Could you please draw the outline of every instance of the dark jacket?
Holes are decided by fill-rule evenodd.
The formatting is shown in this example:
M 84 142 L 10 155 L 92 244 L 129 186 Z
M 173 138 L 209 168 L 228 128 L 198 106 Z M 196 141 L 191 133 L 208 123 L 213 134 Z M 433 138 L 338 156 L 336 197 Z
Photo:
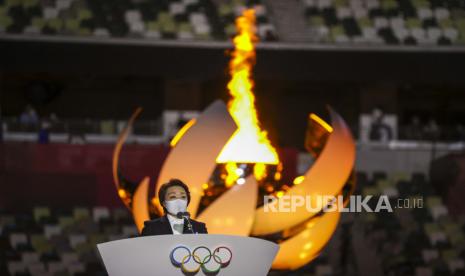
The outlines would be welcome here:
M 171 226 L 168 219 L 165 215 L 157 219 L 149 220 L 144 222 L 144 228 L 142 229 L 141 236 L 160 235 L 169 234 L 173 234 Z M 207 234 L 207 229 L 205 223 L 200 222 L 190 219 L 191 223 L 194 233 Z M 186 220 L 184 222 L 183 234 L 193 234 L 188 228 L 188 224 Z

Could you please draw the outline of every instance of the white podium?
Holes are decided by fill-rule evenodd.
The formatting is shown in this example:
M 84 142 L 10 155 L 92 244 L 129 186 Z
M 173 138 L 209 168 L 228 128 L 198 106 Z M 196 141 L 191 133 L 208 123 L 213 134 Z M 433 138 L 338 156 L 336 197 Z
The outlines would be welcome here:
M 98 244 L 97 246 L 109 276 L 149 276 L 160 275 L 164 276 L 177 275 L 203 275 L 258 276 L 267 274 L 279 249 L 279 245 L 265 240 L 255 238 L 226 235 L 202 234 L 188 234 L 184 235 L 169 235 L 149 236 L 125 239 Z

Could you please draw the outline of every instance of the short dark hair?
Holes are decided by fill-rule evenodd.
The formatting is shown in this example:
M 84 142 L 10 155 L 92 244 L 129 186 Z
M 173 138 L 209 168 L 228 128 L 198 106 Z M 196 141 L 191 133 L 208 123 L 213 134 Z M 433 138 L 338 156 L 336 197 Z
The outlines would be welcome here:
M 171 179 L 166 183 L 162 184 L 159 190 L 158 195 L 159 202 L 161 206 L 162 206 L 165 213 L 167 213 L 167 212 L 166 208 L 162 204 L 165 200 L 165 198 L 168 188 L 175 186 L 177 186 L 181 187 L 185 190 L 187 198 L 187 204 L 191 203 L 190 202 L 190 192 L 188 187 L 185 183 L 178 179 Z

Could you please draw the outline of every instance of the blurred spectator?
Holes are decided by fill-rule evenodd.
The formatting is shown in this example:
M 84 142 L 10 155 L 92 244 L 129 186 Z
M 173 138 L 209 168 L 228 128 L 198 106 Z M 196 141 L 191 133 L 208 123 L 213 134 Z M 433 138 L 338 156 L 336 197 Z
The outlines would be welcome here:
M 269 30 L 267 30 L 265 34 L 265 36 L 264 40 L 270 42 L 277 41 L 278 39 L 276 35 L 273 31 Z
M 374 110 L 373 108 L 372 114 L 370 130 L 369 134 L 370 140 L 375 141 L 379 141 L 386 142 L 392 139 L 393 135 L 392 132 L 393 132 L 390 126 L 384 122 L 384 115 L 383 111 L 379 108 L 375 108 Z
M 58 116 L 54 113 L 51 113 L 49 117 L 50 121 L 51 124 L 59 122 Z
M 31 105 L 27 105 L 25 109 L 21 115 L 20 116 L 19 120 L 22 125 L 30 126 L 31 125 L 37 125 L 39 121 L 39 118 L 35 110 Z
M 50 140 L 50 122 L 47 120 L 43 120 L 40 127 L 38 137 L 38 143 L 41 144 L 48 144 Z
M 424 133 L 425 137 L 427 140 L 436 141 L 439 139 L 441 132 L 440 128 L 437 123 L 435 119 L 431 118 L 428 123 L 424 128 Z
M 69 139 L 69 143 L 72 144 L 77 144 L 79 145 L 86 144 L 86 141 L 84 135 L 70 135 Z
M 56 131 L 58 126 L 60 125 L 60 121 L 56 113 L 51 112 L 48 117 L 49 127 L 50 131 Z
M 69 133 L 69 138 L 68 143 L 73 144 L 78 144 L 83 145 L 81 144 L 86 144 L 86 139 L 84 133 L 79 132 Z
M 423 129 L 421 125 L 420 120 L 418 116 L 413 116 L 410 121 L 409 125 L 407 125 L 405 136 L 406 136 L 407 140 L 421 140 L 424 138 L 423 135 Z

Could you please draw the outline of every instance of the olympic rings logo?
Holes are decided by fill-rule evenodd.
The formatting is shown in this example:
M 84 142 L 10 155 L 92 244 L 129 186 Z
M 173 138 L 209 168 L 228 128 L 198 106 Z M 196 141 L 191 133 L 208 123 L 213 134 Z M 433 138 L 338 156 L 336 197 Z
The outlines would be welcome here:
M 232 257 L 232 251 L 228 247 L 222 246 L 217 247 L 212 251 L 205 246 L 198 246 L 192 251 L 186 246 L 181 245 L 176 247 L 171 251 L 170 256 L 171 263 L 175 266 L 180 268 L 183 274 L 194 275 L 202 269 L 203 273 L 207 275 L 215 275 L 223 268 L 227 267 L 231 261 Z

